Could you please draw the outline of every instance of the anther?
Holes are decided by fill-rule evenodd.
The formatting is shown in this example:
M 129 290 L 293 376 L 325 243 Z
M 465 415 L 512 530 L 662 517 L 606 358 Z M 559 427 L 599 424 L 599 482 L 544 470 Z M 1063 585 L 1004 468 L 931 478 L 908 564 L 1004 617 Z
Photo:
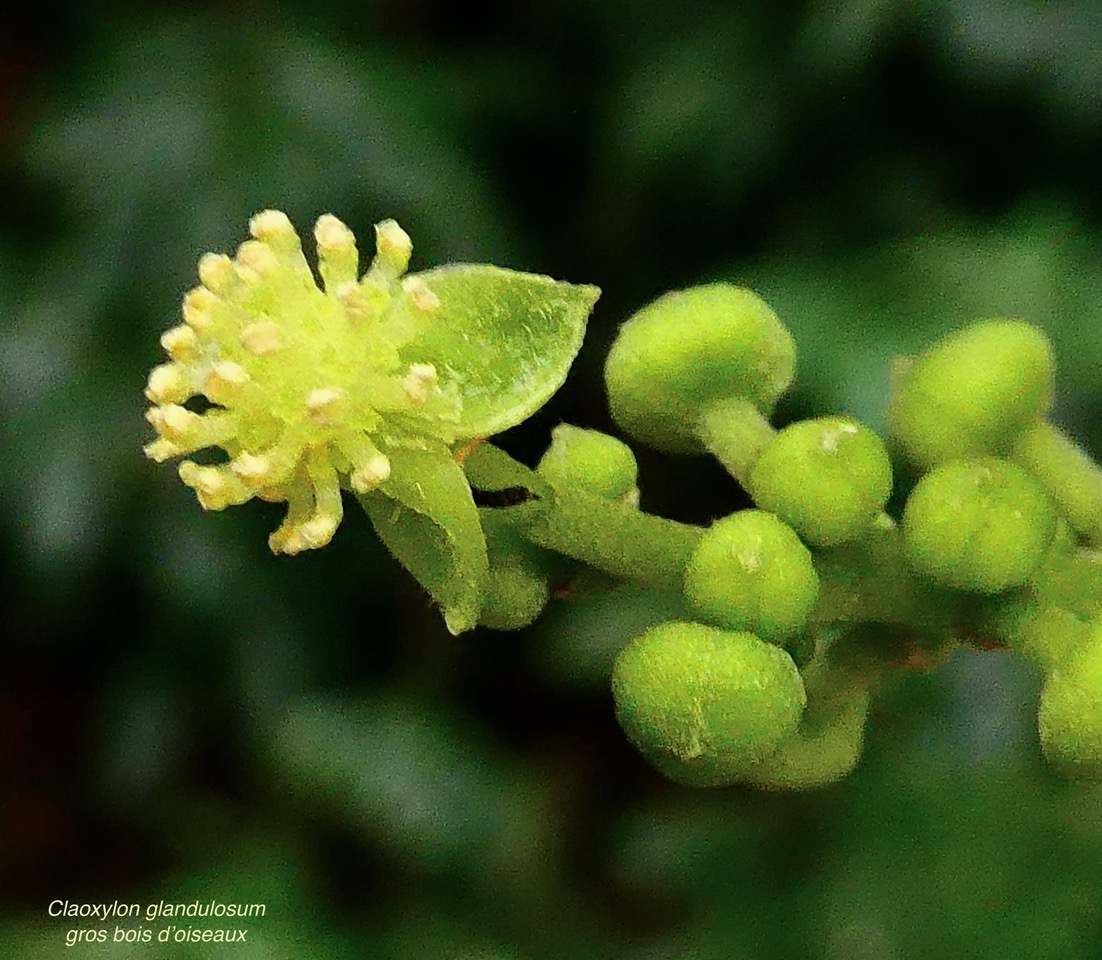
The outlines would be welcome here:
M 183 304 L 183 315 L 185 323 L 198 334 L 203 335 L 210 333 L 214 326 L 213 310 L 218 302 L 218 297 L 206 287 L 197 287 L 188 292 L 185 296 Z
M 217 361 L 212 367 L 203 382 L 203 392 L 213 403 L 224 404 L 229 402 L 237 396 L 244 385 L 249 382 L 250 377 L 245 368 L 233 361 Z
M 179 366 L 172 364 L 164 364 L 153 368 L 148 378 L 145 396 L 154 404 L 181 403 L 191 395 L 190 382 Z
M 346 392 L 339 388 L 330 387 L 315 389 L 309 392 L 305 399 L 305 405 L 311 418 L 320 424 L 325 425 L 329 424 L 333 415 L 347 396 Z
M 160 339 L 161 344 L 172 359 L 181 362 L 185 362 L 196 359 L 199 354 L 198 338 L 195 331 L 191 326 L 181 325 L 170 329 L 163 334 Z
M 243 347 L 250 353 L 257 356 L 269 355 L 279 350 L 282 345 L 281 332 L 279 326 L 270 320 L 262 320 L 250 324 L 243 329 L 240 334 L 240 341 Z
M 401 284 L 402 288 L 409 296 L 415 308 L 424 312 L 430 312 L 439 308 L 440 302 L 437 296 L 420 277 L 411 276 L 404 279 Z
M 356 466 L 349 476 L 349 482 L 355 492 L 362 493 L 370 492 L 388 479 L 391 473 L 391 464 L 389 459 L 381 453 Z
M 204 286 L 213 293 L 221 295 L 233 289 L 237 282 L 237 277 L 233 263 L 229 257 L 223 254 L 207 253 L 201 257 L 198 266 L 199 277 Z
M 424 403 L 428 400 L 431 390 L 436 386 L 438 381 L 436 368 L 431 364 L 415 363 L 410 366 L 408 374 L 401 381 L 402 388 L 411 401 L 419 404 Z
M 261 277 L 276 271 L 279 267 L 279 259 L 274 251 L 266 244 L 258 240 L 251 240 L 241 244 L 237 251 L 238 273 L 246 279 L 246 270 L 251 271 Z

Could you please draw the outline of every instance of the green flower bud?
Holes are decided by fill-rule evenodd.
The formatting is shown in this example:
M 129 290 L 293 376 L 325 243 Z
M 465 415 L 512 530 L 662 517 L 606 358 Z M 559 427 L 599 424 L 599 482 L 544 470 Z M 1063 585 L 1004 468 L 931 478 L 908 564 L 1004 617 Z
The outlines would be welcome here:
M 707 409 L 720 402 L 739 399 L 748 401 L 752 409 L 768 412 L 792 380 L 796 352 L 792 338 L 769 307 L 754 292 L 727 284 L 718 283 L 666 294 L 638 312 L 622 326 L 606 362 L 605 375 L 612 416 L 625 432 L 647 444 L 666 452 L 699 453 L 706 448 L 699 435 L 699 422 Z
M 651 628 L 628 643 L 617 657 L 612 674 L 612 687 L 618 719 L 627 735 L 655 767 L 675 781 L 691 785 L 718 785 L 733 781 L 741 770 L 770 756 L 795 731 L 806 699 L 800 676 L 790 657 L 781 649 L 744 632 L 729 632 L 690 622 L 667 622 Z
M 759 510 L 743 510 L 719 521 L 706 531 L 694 550 L 685 572 L 685 593 L 690 611 L 704 621 L 731 630 L 745 630 L 771 642 L 780 642 L 800 631 L 817 596 L 819 583 L 810 553 L 791 528 L 772 514 Z
M 855 538 L 868 531 L 874 519 L 882 512 L 892 489 L 892 469 L 884 444 L 872 430 L 849 418 L 827 417 L 797 422 L 781 430 L 753 466 L 749 475 L 749 489 L 758 506 L 778 515 L 810 543 L 822 546 L 838 544 Z
M 549 575 L 550 558 L 539 548 L 522 538 L 508 522 L 499 517 L 494 509 L 481 509 L 479 515 L 486 537 L 488 569 L 482 585 L 481 605 L 478 618 L 479 624 L 495 630 L 515 630 L 531 625 L 545 608 L 550 596 Z
M 864 731 L 869 709 L 869 694 L 862 690 L 848 697 L 828 716 L 813 724 L 802 723 L 794 735 L 784 742 L 774 754 L 756 766 L 742 778 L 743 782 L 767 789 L 802 790 L 829 785 L 848 775 L 856 765 L 863 747 Z
M 967 591 L 995 593 L 1023 584 L 1038 569 L 1056 532 L 1056 510 L 1040 485 L 1020 468 L 996 458 L 950 461 L 929 472 L 914 488 L 904 510 L 903 525 L 906 557 L 913 568 L 937 584 Z
M 971 619 L 975 632 L 982 637 L 999 641 L 1035 662 L 1048 674 L 1083 647 L 1092 630 L 1091 620 L 1102 619 L 1102 556 L 1089 551 L 1080 550 L 1070 537 L 1067 526 L 1061 518 L 1057 525 L 1057 534 L 1041 566 L 1026 586 L 1009 594 L 986 598 L 973 609 Z
M 1085 647 L 1051 673 L 1043 686 L 1038 714 L 1039 734 L 1043 751 L 1050 764 L 1064 774 L 1079 779 L 1102 779 L 1102 624 L 1096 623 Z
M 579 488 L 594 495 L 607 499 L 621 499 L 634 504 L 638 502 L 637 476 L 638 472 L 635 456 L 627 445 L 618 439 L 596 430 L 581 428 L 563 423 L 553 428 L 551 444 L 538 464 L 537 471 L 553 485 L 565 489 Z
M 497 630 L 516 630 L 530 625 L 544 609 L 549 597 L 548 577 L 535 562 L 522 554 L 491 557 L 484 587 L 483 602 L 478 621 L 481 625 Z
M 1023 430 L 1045 414 L 1053 386 L 1053 361 L 1050 343 L 1042 331 L 1020 320 L 998 319 L 974 324 L 948 336 L 914 361 L 900 378 L 887 411 L 891 436 L 901 443 L 908 456 L 922 466 L 931 466 L 947 460 L 987 455 L 1006 456 Z

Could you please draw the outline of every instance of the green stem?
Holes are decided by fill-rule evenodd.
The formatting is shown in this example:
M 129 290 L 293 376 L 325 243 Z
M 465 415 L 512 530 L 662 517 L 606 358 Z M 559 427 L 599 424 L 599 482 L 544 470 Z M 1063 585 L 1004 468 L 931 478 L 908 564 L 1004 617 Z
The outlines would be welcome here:
M 1012 453 L 1013 459 L 1037 478 L 1060 507 L 1072 528 L 1092 546 L 1102 546 L 1102 468 L 1066 434 L 1046 421 L 1038 421 L 1035 425 L 1027 429 L 1018 441 Z
M 697 429 L 699 438 L 710 453 L 717 458 L 735 479 L 746 489 L 751 468 L 776 435 L 776 430 L 751 402 L 743 399 L 725 399 L 706 407 L 698 420 Z
M 523 536 L 539 546 L 556 551 L 617 577 L 668 590 L 681 592 L 684 568 L 702 533 L 702 528 L 647 514 L 616 500 L 608 500 L 577 490 L 557 490 L 547 508 L 531 514 L 519 511 L 512 521 Z

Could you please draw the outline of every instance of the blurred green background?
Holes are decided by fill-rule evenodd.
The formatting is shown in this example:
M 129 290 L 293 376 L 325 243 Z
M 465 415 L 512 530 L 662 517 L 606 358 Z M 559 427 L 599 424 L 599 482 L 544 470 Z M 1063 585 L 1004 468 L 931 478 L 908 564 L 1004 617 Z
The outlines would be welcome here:
M 694 5 L 622 0 L 460 4 L 421 0 L 285 5 L 256 0 L 230 4 L 37 3 L 0 27 L 0 605 L 0 955 L 13 957 L 456 958 L 1096 958 L 1102 955 L 1102 792 L 1056 780 L 1040 764 L 1033 722 L 1039 676 L 1005 654 L 957 655 L 936 675 L 906 675 L 878 693 L 865 758 L 847 781 L 809 795 L 691 791 L 662 781 L 627 744 L 615 724 L 606 678 L 616 648 L 670 608 L 665 598 L 622 590 L 554 610 L 528 632 L 447 636 L 437 615 L 352 509 L 330 548 L 295 558 L 272 558 L 264 542 L 281 509 L 260 504 L 204 515 L 170 469 L 144 461 L 143 381 L 204 250 L 232 251 L 257 208 L 284 208 L 303 231 L 330 210 L 367 238 L 374 221 L 393 216 L 413 235 L 415 266 L 481 260 L 603 287 L 581 359 L 553 403 L 502 442 L 531 463 L 559 420 L 610 430 L 599 371 L 617 324 L 663 290 L 723 277 L 757 288 L 792 328 L 800 346 L 799 382 L 781 418 L 845 410 L 881 426 L 889 360 L 973 319 L 1011 313 L 1044 325 L 1062 363 L 1054 419 L 1102 452 L 1102 14 L 1094 0 L 871 0 Z M 53 898 L 82 902 L 207 899 L 268 904 L 244 947 L 64 947 L 65 923 L 45 916 Z M 707 522 L 740 504 L 739 490 L 709 463 L 641 453 L 644 506 L 683 519 Z

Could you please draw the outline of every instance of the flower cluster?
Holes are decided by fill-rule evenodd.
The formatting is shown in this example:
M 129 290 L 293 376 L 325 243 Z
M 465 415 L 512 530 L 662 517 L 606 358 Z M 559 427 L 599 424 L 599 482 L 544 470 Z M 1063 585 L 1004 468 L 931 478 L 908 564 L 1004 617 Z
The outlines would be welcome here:
M 184 296 L 182 324 L 167 331 L 160 340 L 171 360 L 151 370 L 145 393 L 153 405 L 145 415 L 159 435 L 144 451 L 157 462 L 219 446 L 228 457 L 217 464 L 183 460 L 178 473 L 205 509 L 217 510 L 255 498 L 288 502 L 287 519 L 268 539 L 273 552 L 290 554 L 328 544 L 342 517 L 341 485 L 362 493 L 375 489 L 391 475 L 390 449 L 432 440 L 452 443 L 462 408 L 458 391 L 434 365 L 404 354 L 422 328 L 431 322 L 440 300 L 421 277 L 404 275 L 412 247 L 408 236 L 392 219 L 376 225 L 377 255 L 361 278 L 356 240 L 349 228 L 331 214 L 320 217 L 315 228 L 320 288 L 292 225 L 283 213 L 268 209 L 251 218 L 251 239 L 240 246 L 234 258 L 210 252 L 199 262 L 200 285 Z

